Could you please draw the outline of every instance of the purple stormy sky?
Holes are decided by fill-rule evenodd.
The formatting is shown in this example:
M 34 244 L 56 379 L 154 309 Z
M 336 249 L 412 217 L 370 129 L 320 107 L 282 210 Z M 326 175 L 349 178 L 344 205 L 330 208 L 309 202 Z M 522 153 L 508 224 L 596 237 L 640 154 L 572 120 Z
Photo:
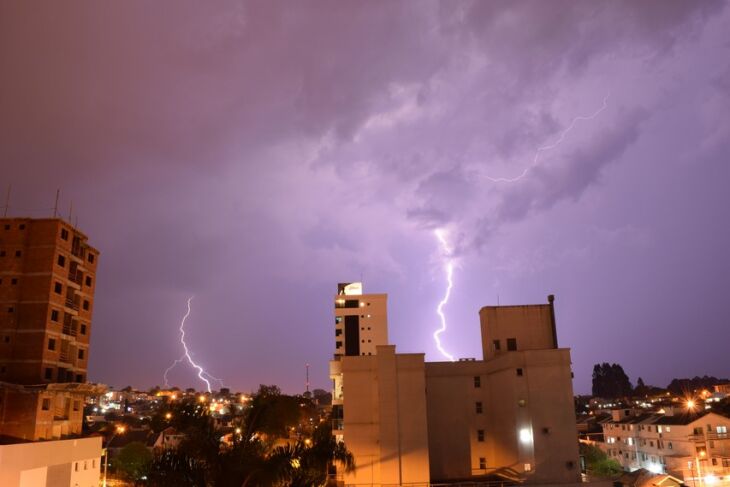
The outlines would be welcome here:
M 665 386 L 673 376 L 730 375 L 727 356 L 730 228 L 730 7 L 718 1 L 348 2 L 83 2 L 41 3 L 11 0 L 0 3 L 0 191 L 12 182 L 11 216 L 47 216 L 59 186 L 65 215 L 72 200 L 79 226 L 102 252 L 93 325 L 89 380 L 142 387 L 162 384 L 162 372 L 180 353 L 177 327 L 189 295 L 195 295 L 187 333 L 196 359 L 232 388 L 246 390 L 272 382 L 291 392 L 303 390 L 304 364 L 310 362 L 313 386 L 328 388 L 327 363 L 334 345 L 332 299 L 337 281 L 364 279 L 366 292 L 389 292 L 391 341 L 403 352 L 425 351 L 429 360 L 441 358 L 431 337 L 439 322 L 434 310 L 445 289 L 444 258 L 433 230 L 444 229 L 457 267 L 443 346 L 458 357 L 480 357 L 478 310 L 482 305 L 540 303 L 555 292 L 560 343 L 573 349 L 576 392 L 589 392 L 592 364 L 603 361 L 621 362 L 632 379 Z M 201 386 L 189 368 L 180 367 L 170 377 L 180 386 Z M 596 114 L 607 95 L 606 108 L 591 120 L 578 120 L 556 148 L 536 154 L 537 148 L 556 144 L 576 117 Z M 516 182 L 492 182 L 522 174 Z

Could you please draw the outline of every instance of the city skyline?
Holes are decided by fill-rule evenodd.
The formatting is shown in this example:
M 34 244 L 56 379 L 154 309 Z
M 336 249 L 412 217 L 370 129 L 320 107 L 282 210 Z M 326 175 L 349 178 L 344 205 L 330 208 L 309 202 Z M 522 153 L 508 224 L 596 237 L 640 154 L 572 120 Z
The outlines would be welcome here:
M 75 223 L 99 252 L 88 380 L 144 388 L 163 384 L 163 372 L 181 355 L 180 326 L 189 296 L 196 295 L 185 328 L 194 360 L 233 390 L 254 390 L 262 383 L 301 393 L 309 363 L 312 388 L 329 389 L 327 362 L 332 352 L 332 300 L 338 282 L 363 281 L 367 293 L 388 293 L 388 331 L 399 352 L 426 352 L 427 361 L 446 360 L 432 337 L 442 324 L 437 310 L 453 277 L 450 299 L 442 308 L 448 327 L 438 337 L 453 356 L 481 358 L 477 326 L 482 305 L 541 303 L 555 293 L 559 346 L 572 348 L 575 393 L 588 393 L 594 363 L 620 362 L 631 378 L 664 387 L 673 377 L 727 376 L 725 298 L 729 265 L 730 228 L 727 224 L 730 134 L 730 10 L 725 2 L 459 3 L 452 10 L 433 3 L 349 4 L 256 4 L 182 5 L 174 10 L 139 3 L 48 5 L 41 12 L 20 2 L 0 5 L 0 69 L 5 89 L 0 95 L 0 159 L 3 163 L 0 193 L 11 187 L 8 217 L 51 217 L 57 188 L 61 190 L 59 215 Z M 177 366 L 169 383 L 203 389 L 194 369 Z

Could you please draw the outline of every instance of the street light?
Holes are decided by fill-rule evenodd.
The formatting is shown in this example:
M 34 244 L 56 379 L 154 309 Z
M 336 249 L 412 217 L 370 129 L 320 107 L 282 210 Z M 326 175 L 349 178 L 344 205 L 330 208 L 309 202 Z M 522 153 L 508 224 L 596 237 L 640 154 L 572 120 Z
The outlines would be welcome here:
M 104 450 L 104 458 L 105 456 L 103 479 L 103 487 L 107 487 L 107 477 L 108 459 L 109 447 L 112 441 L 116 436 L 118 434 L 122 434 L 126 431 L 126 427 L 122 425 L 116 427 L 115 431 L 112 435 L 107 443 L 106 447 Z

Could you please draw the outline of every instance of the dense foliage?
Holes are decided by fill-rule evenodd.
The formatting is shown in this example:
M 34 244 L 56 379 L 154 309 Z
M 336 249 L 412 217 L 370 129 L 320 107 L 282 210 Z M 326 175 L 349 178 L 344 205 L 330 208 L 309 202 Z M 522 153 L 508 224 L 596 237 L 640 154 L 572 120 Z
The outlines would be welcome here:
M 171 426 L 185 436 L 178 448 L 164 450 L 156 454 L 147 471 L 147 486 L 219 486 L 223 487 L 260 486 L 308 486 L 325 485 L 330 466 L 337 463 L 347 470 L 355 468 L 353 458 L 342 443 L 338 443 L 332 435 L 329 421 L 317 422 L 310 434 L 275 446 L 277 440 L 289 437 L 289 432 L 312 414 L 311 403 L 302 397 L 282 395 L 276 386 L 262 386 L 254 396 L 244 415 L 237 420 L 234 431 L 224 434 L 206 405 L 193 401 L 179 401 L 170 407 L 171 418 L 165 423 L 160 416 L 152 421 L 156 424 Z
M 620 464 L 615 460 L 610 458 L 601 450 L 597 446 L 581 443 L 580 446 L 580 452 L 585 461 L 587 474 L 594 479 L 607 479 L 614 478 L 622 474 L 623 470 Z

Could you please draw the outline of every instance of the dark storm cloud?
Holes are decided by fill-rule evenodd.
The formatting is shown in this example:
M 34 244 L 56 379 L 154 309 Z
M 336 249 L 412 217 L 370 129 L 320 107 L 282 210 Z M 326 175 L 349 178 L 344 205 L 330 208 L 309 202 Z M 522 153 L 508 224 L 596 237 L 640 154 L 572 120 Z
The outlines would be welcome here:
M 45 215 L 59 186 L 65 215 L 71 199 L 81 227 L 102 252 L 89 376 L 119 385 L 151 385 L 178 354 L 176 328 L 186 297 L 196 294 L 190 334 L 196 355 L 234 387 L 247 388 L 273 381 L 296 391 L 301 364 L 310 361 L 317 382 L 326 385 L 326 359 L 331 353 L 331 296 L 335 282 L 364 278 L 367 291 L 391 293 L 391 338 L 404 351 L 426 351 L 430 359 L 438 358 L 430 338 L 444 283 L 434 228 L 447 232 L 451 255 L 459 258 L 452 306 L 447 311 L 454 327 L 443 340 L 458 355 L 475 355 L 475 311 L 493 294 L 518 303 L 542 300 L 549 289 L 561 294 L 561 335 L 574 350 L 578 390 L 584 389 L 597 344 L 587 322 L 625 334 L 631 322 L 661 319 L 676 330 L 682 319 L 649 314 L 636 295 L 660 309 L 666 298 L 647 281 L 637 285 L 614 273 L 628 267 L 656 274 L 673 267 L 677 275 L 661 275 L 662 284 L 690 282 L 708 295 L 720 285 L 708 260 L 728 237 L 716 224 L 729 202 L 720 188 L 729 136 L 727 10 L 721 1 L 578 2 L 228 2 L 214 4 L 195 2 L 63 3 L 2 2 L 0 8 L 0 184 L 13 183 L 12 214 Z M 667 208 L 689 212 L 695 236 L 705 231 L 716 235 L 708 251 L 701 239 L 668 239 Z M 575 117 L 594 113 L 609 92 L 608 109 L 592 120 L 579 122 L 559 147 L 544 153 L 532 168 L 536 149 L 555 142 Z M 615 292 L 628 303 L 614 319 L 596 317 L 594 296 Z M 709 304 L 702 315 L 707 330 L 715 330 L 720 309 Z M 702 372 L 720 374 L 716 350 L 709 350 Z M 678 364 L 670 371 L 648 370 L 657 381 L 683 370 Z M 634 360 L 617 342 L 611 361 Z M 697 268 L 667 265 L 697 254 Z M 529 168 L 520 183 L 494 183 L 493 178 L 512 178 Z M 182 369 L 174 380 L 193 385 L 192 376 Z

